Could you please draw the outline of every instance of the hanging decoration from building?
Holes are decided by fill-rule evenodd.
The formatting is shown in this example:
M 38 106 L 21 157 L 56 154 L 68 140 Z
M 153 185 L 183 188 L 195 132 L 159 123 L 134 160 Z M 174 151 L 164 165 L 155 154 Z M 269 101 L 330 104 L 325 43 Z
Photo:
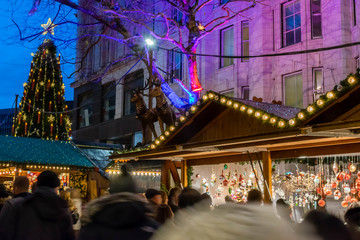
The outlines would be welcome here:
M 24 88 L 24 92 L 19 105 L 20 110 L 14 122 L 13 129 L 14 136 L 29 137 L 56 140 L 69 140 L 71 129 L 71 124 L 68 116 L 66 113 L 67 108 L 64 96 L 64 91 L 65 87 L 62 78 L 60 66 L 60 55 L 56 58 L 56 47 L 52 40 L 46 39 L 39 47 L 37 53 L 34 55 L 29 75 L 28 82 L 23 84 Z

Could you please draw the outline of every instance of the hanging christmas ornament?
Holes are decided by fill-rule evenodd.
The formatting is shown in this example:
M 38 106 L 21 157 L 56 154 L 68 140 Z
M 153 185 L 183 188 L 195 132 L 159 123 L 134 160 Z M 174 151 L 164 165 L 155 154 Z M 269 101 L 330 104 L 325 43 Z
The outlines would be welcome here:
M 328 196 L 332 195 L 332 190 L 328 189 L 325 191 L 325 194 Z
M 223 185 L 225 188 L 228 184 L 230 182 L 226 179 L 224 179 L 223 181 Z
M 337 186 L 337 181 L 336 183 L 335 181 L 331 183 L 332 188 L 336 188 Z
M 252 171 L 249 175 L 250 178 L 254 178 L 255 177 L 255 173 L 253 172 Z
M 222 181 L 226 178 L 225 177 L 223 174 L 223 170 L 222 169 L 222 173 L 219 177 L 219 180 Z
M 318 205 L 321 207 L 324 207 L 326 203 L 323 199 L 322 199 L 318 201 Z
M 358 171 L 357 175 L 360 180 L 360 171 Z
M 341 206 L 345 208 L 349 206 L 347 205 L 349 205 L 347 201 L 342 201 L 341 204 Z
M 224 170 L 227 170 L 228 169 L 228 165 L 226 164 L 224 164 Z
M 350 174 L 346 173 L 345 172 L 344 179 L 346 181 L 350 180 L 351 176 Z
M 356 167 L 353 163 L 349 165 L 349 171 L 351 172 L 355 172 L 356 171 Z
M 351 188 L 351 192 L 352 194 L 356 194 L 357 190 L 355 188 Z
M 346 195 L 344 198 L 344 202 L 345 201 L 349 202 L 351 200 L 351 196 L 350 195 Z
M 342 195 L 341 196 L 341 191 L 339 190 L 335 190 L 334 193 L 334 198 L 335 200 L 339 200 L 340 199 Z
M 350 202 L 353 203 L 357 203 L 359 201 L 355 198 L 351 198 Z
M 341 173 L 338 173 L 337 176 L 337 181 L 341 182 L 342 180 L 343 182 L 343 177 Z
M 336 162 L 334 162 L 333 166 L 333 170 L 336 175 L 338 171 L 338 166 Z

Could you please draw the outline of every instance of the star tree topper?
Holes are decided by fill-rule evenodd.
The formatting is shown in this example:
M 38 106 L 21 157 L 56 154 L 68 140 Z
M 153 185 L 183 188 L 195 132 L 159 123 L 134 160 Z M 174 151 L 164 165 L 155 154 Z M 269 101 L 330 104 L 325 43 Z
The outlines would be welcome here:
M 58 25 L 53 24 L 51 20 L 51 18 L 49 18 L 46 24 L 40 24 L 42 25 L 40 26 L 44 28 L 43 34 L 42 32 L 42 35 L 45 35 L 49 33 L 50 34 L 54 35 L 54 28 Z

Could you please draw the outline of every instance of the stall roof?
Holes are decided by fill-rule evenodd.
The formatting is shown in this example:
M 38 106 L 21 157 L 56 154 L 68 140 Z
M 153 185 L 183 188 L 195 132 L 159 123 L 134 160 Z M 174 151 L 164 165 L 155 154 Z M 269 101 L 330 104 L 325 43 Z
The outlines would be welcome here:
M 40 139 L 20 137 L 4 136 L 0 136 L 0 162 L 5 162 L 29 164 L 59 165 L 85 167 L 94 167 L 94 165 L 84 154 L 79 151 L 79 149 L 70 142 L 66 141 L 44 140 Z
M 308 147 L 347 143 L 356 144 L 360 142 L 358 132 L 360 128 L 360 101 L 358 97 L 360 93 L 360 75 L 357 73 L 349 76 L 332 90 L 323 95 L 316 101 L 304 109 L 299 109 L 291 107 L 232 98 L 213 92 L 206 93 L 185 115 L 178 118 L 173 126 L 169 127 L 166 132 L 154 141 L 148 150 L 132 153 L 126 153 L 112 156 L 113 159 L 166 159 L 178 158 L 182 159 L 197 158 L 207 156 L 238 154 L 250 151 L 256 152 L 282 148 L 291 149 L 296 145 Z

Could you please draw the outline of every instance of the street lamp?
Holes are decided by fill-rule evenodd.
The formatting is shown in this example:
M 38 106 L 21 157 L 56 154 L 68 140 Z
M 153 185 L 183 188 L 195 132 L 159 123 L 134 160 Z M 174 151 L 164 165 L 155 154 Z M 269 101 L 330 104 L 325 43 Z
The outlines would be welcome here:
M 146 39 L 145 40 L 146 43 L 150 48 L 153 44 L 154 46 L 154 41 L 152 39 L 148 38 Z

